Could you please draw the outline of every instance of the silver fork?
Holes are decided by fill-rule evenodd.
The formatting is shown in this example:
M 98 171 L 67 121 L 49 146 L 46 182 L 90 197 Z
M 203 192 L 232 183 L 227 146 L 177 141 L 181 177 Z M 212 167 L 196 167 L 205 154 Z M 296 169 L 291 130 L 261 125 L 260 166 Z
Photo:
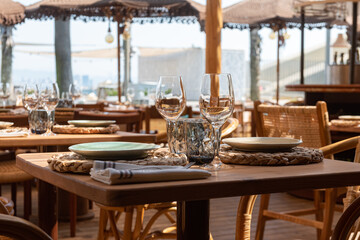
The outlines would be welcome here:
M 195 162 L 189 162 L 188 164 L 183 167 L 187 169 L 189 168 L 195 164 Z

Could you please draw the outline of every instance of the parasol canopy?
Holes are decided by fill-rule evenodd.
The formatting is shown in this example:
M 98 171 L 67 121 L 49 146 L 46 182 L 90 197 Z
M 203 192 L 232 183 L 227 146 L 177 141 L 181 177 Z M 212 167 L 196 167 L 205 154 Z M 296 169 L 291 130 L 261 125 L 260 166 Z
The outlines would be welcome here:
M 0 3 L 0 25 L 3 25 L 8 26 L 17 24 L 23 22 L 25 17 L 25 7 L 21 4 L 17 2 L 13 2 L 12 0 L 1 0 Z
M 272 28 L 293 27 L 300 27 L 301 23 L 301 18 L 300 13 L 295 11 L 292 0 L 246 0 L 228 7 L 223 10 L 224 27 L 231 28 L 240 28 L 238 29 L 268 27 Z M 320 15 L 307 16 L 305 20 L 305 25 L 309 28 L 320 27 L 324 27 L 330 24 L 334 19 L 333 14 L 324 13 Z
M 155 18 L 162 21 L 172 19 L 178 20 L 183 22 L 190 19 L 193 21 L 203 19 L 205 15 L 205 6 L 192 1 L 193 0 L 43 0 L 27 7 L 26 8 L 26 18 L 39 19 L 57 18 L 70 17 L 74 19 L 79 18 L 85 20 L 103 20 L 107 18 L 112 18 L 117 21 L 123 21 L 129 18 Z M 141 23 L 155 21 L 142 19 L 137 21 Z

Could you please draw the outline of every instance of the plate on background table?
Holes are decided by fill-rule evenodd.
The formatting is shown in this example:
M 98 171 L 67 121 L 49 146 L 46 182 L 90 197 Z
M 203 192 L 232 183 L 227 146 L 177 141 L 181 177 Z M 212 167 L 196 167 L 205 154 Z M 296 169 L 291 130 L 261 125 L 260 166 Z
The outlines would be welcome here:
M 114 120 L 70 120 L 69 119 L 68 124 L 73 125 L 76 127 L 107 127 L 112 124 L 116 123 L 116 121 Z
M 302 143 L 302 140 L 290 138 L 272 137 L 245 137 L 241 138 L 228 138 L 221 140 L 225 143 L 229 145 L 233 148 L 237 150 L 246 151 L 278 151 L 289 150 L 292 148 L 297 146 Z
M 150 150 L 156 149 L 160 147 L 159 145 L 151 144 L 140 143 L 130 142 L 94 142 L 92 143 L 86 143 L 73 145 L 69 147 L 69 150 L 90 159 L 106 160 L 117 159 L 119 160 L 124 159 L 136 159 L 143 158 L 147 156 L 147 152 Z
M 340 115 L 338 118 L 342 120 L 355 120 L 360 121 L 360 115 Z
M 0 129 L 4 129 L 9 127 L 13 125 L 15 123 L 11 122 L 0 121 Z

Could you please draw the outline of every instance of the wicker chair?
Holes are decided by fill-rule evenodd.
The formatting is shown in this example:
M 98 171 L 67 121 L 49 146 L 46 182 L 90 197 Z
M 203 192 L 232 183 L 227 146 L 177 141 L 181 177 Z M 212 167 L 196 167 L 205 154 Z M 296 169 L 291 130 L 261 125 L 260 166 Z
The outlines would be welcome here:
M 354 239 L 359 239 L 360 235 L 360 186 L 351 186 L 347 188 L 347 192 L 346 196 L 343 200 L 344 206 L 344 211 L 342 215 L 338 221 L 334 229 L 331 239 L 342 240 Z M 354 162 L 360 163 L 360 143 L 358 140 L 357 142 L 355 155 Z M 358 139 L 360 137 L 354 137 Z
M 318 148 L 330 144 L 331 140 L 329 128 L 327 107 L 325 102 L 319 102 L 314 106 L 281 106 L 260 104 L 260 102 L 255 102 L 254 106 L 254 110 L 257 132 L 259 137 L 290 137 L 302 139 L 304 147 Z M 275 212 L 268 209 L 270 194 L 265 194 L 261 196 L 259 215 L 256 234 L 256 239 L 263 239 L 266 220 L 279 219 L 317 228 L 317 233 L 318 239 L 328 239 L 331 234 L 331 228 L 335 206 L 335 200 L 336 188 L 326 194 L 324 205 L 322 202 L 322 192 L 319 190 L 314 190 L 314 209 L 303 209 L 291 211 L 283 213 Z M 300 216 L 310 214 L 315 214 L 315 220 L 307 219 Z
M 50 236 L 48 236 L 45 232 L 35 225 L 23 219 L 17 217 L 11 216 L 15 214 L 13 209 L 14 205 L 11 200 L 9 200 L 4 197 L 0 197 L 0 239 L 3 240 L 19 239 L 38 240 L 51 240 Z

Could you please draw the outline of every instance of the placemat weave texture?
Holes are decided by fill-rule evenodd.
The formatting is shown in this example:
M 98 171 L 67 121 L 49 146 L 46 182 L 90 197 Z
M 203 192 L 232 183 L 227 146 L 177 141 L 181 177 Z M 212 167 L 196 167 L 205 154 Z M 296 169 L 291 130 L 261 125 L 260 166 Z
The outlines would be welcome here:
M 228 164 L 250 165 L 259 166 L 272 166 L 295 165 L 300 165 L 313 163 L 317 163 L 322 161 L 324 157 L 322 151 L 318 149 L 307 148 L 301 147 L 295 147 L 288 151 L 276 152 L 246 152 L 232 149 L 231 146 L 223 144 L 221 147 L 219 155 L 222 162 Z

